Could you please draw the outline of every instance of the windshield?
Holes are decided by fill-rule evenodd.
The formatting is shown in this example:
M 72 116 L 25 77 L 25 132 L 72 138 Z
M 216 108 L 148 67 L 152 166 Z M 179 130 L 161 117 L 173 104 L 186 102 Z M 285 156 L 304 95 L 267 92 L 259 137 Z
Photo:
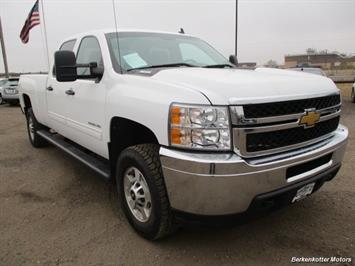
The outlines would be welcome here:
M 163 65 L 178 66 L 179 64 L 187 66 L 196 66 L 200 67 L 216 65 L 231 65 L 226 59 L 207 43 L 197 38 L 181 35 L 157 33 L 131 32 L 123 32 L 119 33 L 119 44 L 117 41 L 117 32 L 106 34 L 106 36 L 114 68 L 119 73 L 119 62 L 121 62 L 123 70 L 131 70 L 141 68 L 148 68 L 152 66 L 161 66 Z M 118 51 L 118 46 L 120 49 L 120 53 Z

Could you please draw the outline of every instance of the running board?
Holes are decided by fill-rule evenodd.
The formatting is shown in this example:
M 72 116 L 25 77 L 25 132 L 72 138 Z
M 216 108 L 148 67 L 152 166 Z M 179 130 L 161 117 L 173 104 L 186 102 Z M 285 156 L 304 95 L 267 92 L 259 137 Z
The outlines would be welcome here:
M 61 149 L 81 162 L 89 167 L 93 170 L 101 175 L 106 179 L 110 179 L 111 176 L 109 163 L 105 163 L 105 162 L 91 155 L 86 153 L 79 148 L 64 140 L 61 136 L 57 134 L 53 134 L 45 130 L 38 130 L 37 134 L 49 142 L 53 144 Z

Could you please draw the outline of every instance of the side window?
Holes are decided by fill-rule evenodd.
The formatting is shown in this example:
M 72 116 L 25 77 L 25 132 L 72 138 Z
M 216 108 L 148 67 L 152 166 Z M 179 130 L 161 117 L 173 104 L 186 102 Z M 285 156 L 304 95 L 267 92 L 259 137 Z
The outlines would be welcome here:
M 60 50 L 64 50 L 73 51 L 73 49 L 75 45 L 76 39 L 72 40 L 65 42 L 61 45 Z
M 192 44 L 186 43 L 180 43 L 179 46 L 182 58 L 184 62 L 187 62 L 192 61 L 199 64 L 203 65 L 207 65 L 214 64 L 214 61 L 203 51 Z
M 73 51 L 73 49 L 75 45 L 76 41 L 76 39 L 72 39 L 74 40 L 70 40 L 65 42 L 61 45 L 59 50 L 64 50 Z M 53 66 L 52 73 L 54 77 L 56 74 L 55 70 L 55 66 Z
M 76 60 L 77 60 L 77 64 L 86 64 L 94 62 L 96 62 L 99 67 L 103 67 L 103 61 L 100 46 L 98 41 L 95 37 L 89 36 L 88 37 L 84 37 L 81 42 L 77 55 Z M 77 74 L 80 75 L 88 75 L 91 73 L 90 72 L 89 68 L 77 68 Z

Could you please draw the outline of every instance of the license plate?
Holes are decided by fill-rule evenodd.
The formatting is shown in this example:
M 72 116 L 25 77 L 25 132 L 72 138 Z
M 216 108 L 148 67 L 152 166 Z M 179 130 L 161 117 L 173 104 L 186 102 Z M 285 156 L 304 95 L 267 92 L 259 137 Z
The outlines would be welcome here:
M 311 183 L 304 186 L 298 190 L 295 196 L 292 200 L 292 203 L 296 202 L 303 199 L 312 193 L 315 185 L 315 183 Z

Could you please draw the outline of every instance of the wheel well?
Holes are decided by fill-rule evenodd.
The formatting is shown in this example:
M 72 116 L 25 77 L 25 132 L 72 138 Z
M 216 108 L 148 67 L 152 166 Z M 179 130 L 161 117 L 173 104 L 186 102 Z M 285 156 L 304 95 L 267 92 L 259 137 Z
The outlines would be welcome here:
M 28 108 L 31 108 L 32 107 L 30 98 L 29 97 L 27 94 L 23 94 L 24 106 L 25 104 L 24 109 L 25 113 L 27 113 Z
M 112 141 L 108 144 L 110 159 L 111 171 L 114 175 L 116 168 L 116 164 L 119 154 L 125 149 L 129 147 L 134 145 L 150 143 L 151 144 L 159 144 L 159 143 L 155 135 L 150 129 L 143 125 L 134 121 L 127 119 L 119 117 L 115 117 L 111 120 L 110 127 L 110 139 Z

